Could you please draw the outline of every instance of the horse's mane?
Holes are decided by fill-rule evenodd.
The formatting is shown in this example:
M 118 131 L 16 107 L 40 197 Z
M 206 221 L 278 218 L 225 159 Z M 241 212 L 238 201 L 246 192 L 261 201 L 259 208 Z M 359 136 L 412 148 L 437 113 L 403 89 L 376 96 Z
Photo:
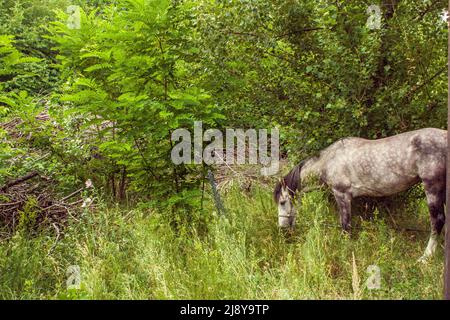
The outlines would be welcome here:
M 300 189 L 300 176 L 301 170 L 306 160 L 303 160 L 297 165 L 285 176 L 276 185 L 273 194 L 275 202 L 278 202 L 281 192 L 281 190 L 283 185 L 287 187 L 289 192 L 291 196 L 294 196 L 297 190 Z

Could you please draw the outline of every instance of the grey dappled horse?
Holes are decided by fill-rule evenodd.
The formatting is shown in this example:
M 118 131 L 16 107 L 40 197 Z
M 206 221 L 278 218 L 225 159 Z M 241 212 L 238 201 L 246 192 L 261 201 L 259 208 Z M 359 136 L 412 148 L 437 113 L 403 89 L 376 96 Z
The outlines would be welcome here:
M 346 231 L 350 231 L 351 225 L 351 202 L 353 198 L 361 196 L 378 197 L 392 195 L 407 190 L 421 181 L 424 185 L 431 221 L 431 235 L 424 254 L 420 260 L 424 261 L 435 252 L 437 244 L 437 237 L 440 233 L 445 222 L 444 207 L 445 200 L 447 131 L 433 128 L 425 128 L 419 130 L 407 132 L 386 138 L 374 140 L 352 137 L 339 140 L 320 152 L 319 156 L 309 158 L 303 161 L 289 172 L 276 186 L 274 192 L 274 198 L 278 205 L 280 227 L 294 227 L 296 211 L 292 202 L 297 191 L 301 191 L 301 186 L 307 178 L 315 176 L 332 190 L 339 209 L 342 228 Z

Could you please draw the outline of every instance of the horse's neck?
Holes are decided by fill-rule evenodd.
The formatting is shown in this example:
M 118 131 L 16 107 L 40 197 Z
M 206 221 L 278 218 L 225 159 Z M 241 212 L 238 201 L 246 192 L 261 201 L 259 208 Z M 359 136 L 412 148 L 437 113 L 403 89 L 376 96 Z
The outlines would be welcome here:
M 301 173 L 300 178 L 303 183 L 306 179 L 316 177 L 320 177 L 323 165 L 323 159 L 320 158 L 322 157 L 315 157 L 307 160 L 303 166 L 301 170 Z

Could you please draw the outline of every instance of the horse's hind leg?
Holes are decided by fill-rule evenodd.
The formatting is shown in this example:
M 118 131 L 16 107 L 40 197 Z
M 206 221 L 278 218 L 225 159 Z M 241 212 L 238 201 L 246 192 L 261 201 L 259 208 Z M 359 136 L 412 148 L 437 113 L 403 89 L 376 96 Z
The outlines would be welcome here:
M 333 193 L 339 209 L 341 225 L 344 231 L 349 232 L 351 231 L 351 202 L 352 198 L 350 193 L 340 191 L 334 188 L 333 189 Z
M 430 215 L 431 231 L 430 238 L 427 245 L 423 256 L 418 260 L 422 262 L 426 261 L 429 257 L 433 255 L 436 249 L 437 245 L 437 238 L 439 234 L 440 234 L 445 223 L 444 205 L 445 201 L 445 175 L 435 179 L 424 179 L 423 181 Z

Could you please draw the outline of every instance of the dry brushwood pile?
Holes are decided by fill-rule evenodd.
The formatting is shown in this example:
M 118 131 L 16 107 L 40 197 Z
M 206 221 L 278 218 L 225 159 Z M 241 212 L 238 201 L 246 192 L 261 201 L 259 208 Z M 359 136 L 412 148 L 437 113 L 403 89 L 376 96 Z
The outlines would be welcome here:
M 214 177 L 216 181 L 218 189 L 222 192 L 229 192 L 234 186 L 245 192 L 249 192 L 254 185 L 258 185 L 270 190 L 271 190 L 276 182 L 278 177 L 287 165 L 287 161 L 283 159 L 280 162 L 279 174 L 275 176 L 262 176 L 260 172 L 262 165 L 233 165 L 223 164 L 215 167 Z
M 19 228 L 25 228 L 35 230 L 39 227 L 46 225 L 53 226 L 58 232 L 64 224 L 71 212 L 75 212 L 83 201 L 80 197 L 84 187 L 62 198 L 58 199 L 52 187 L 54 185 L 50 179 L 42 176 L 35 172 L 31 173 L 11 181 L 0 187 L 0 225 L 5 232 L 10 235 Z

